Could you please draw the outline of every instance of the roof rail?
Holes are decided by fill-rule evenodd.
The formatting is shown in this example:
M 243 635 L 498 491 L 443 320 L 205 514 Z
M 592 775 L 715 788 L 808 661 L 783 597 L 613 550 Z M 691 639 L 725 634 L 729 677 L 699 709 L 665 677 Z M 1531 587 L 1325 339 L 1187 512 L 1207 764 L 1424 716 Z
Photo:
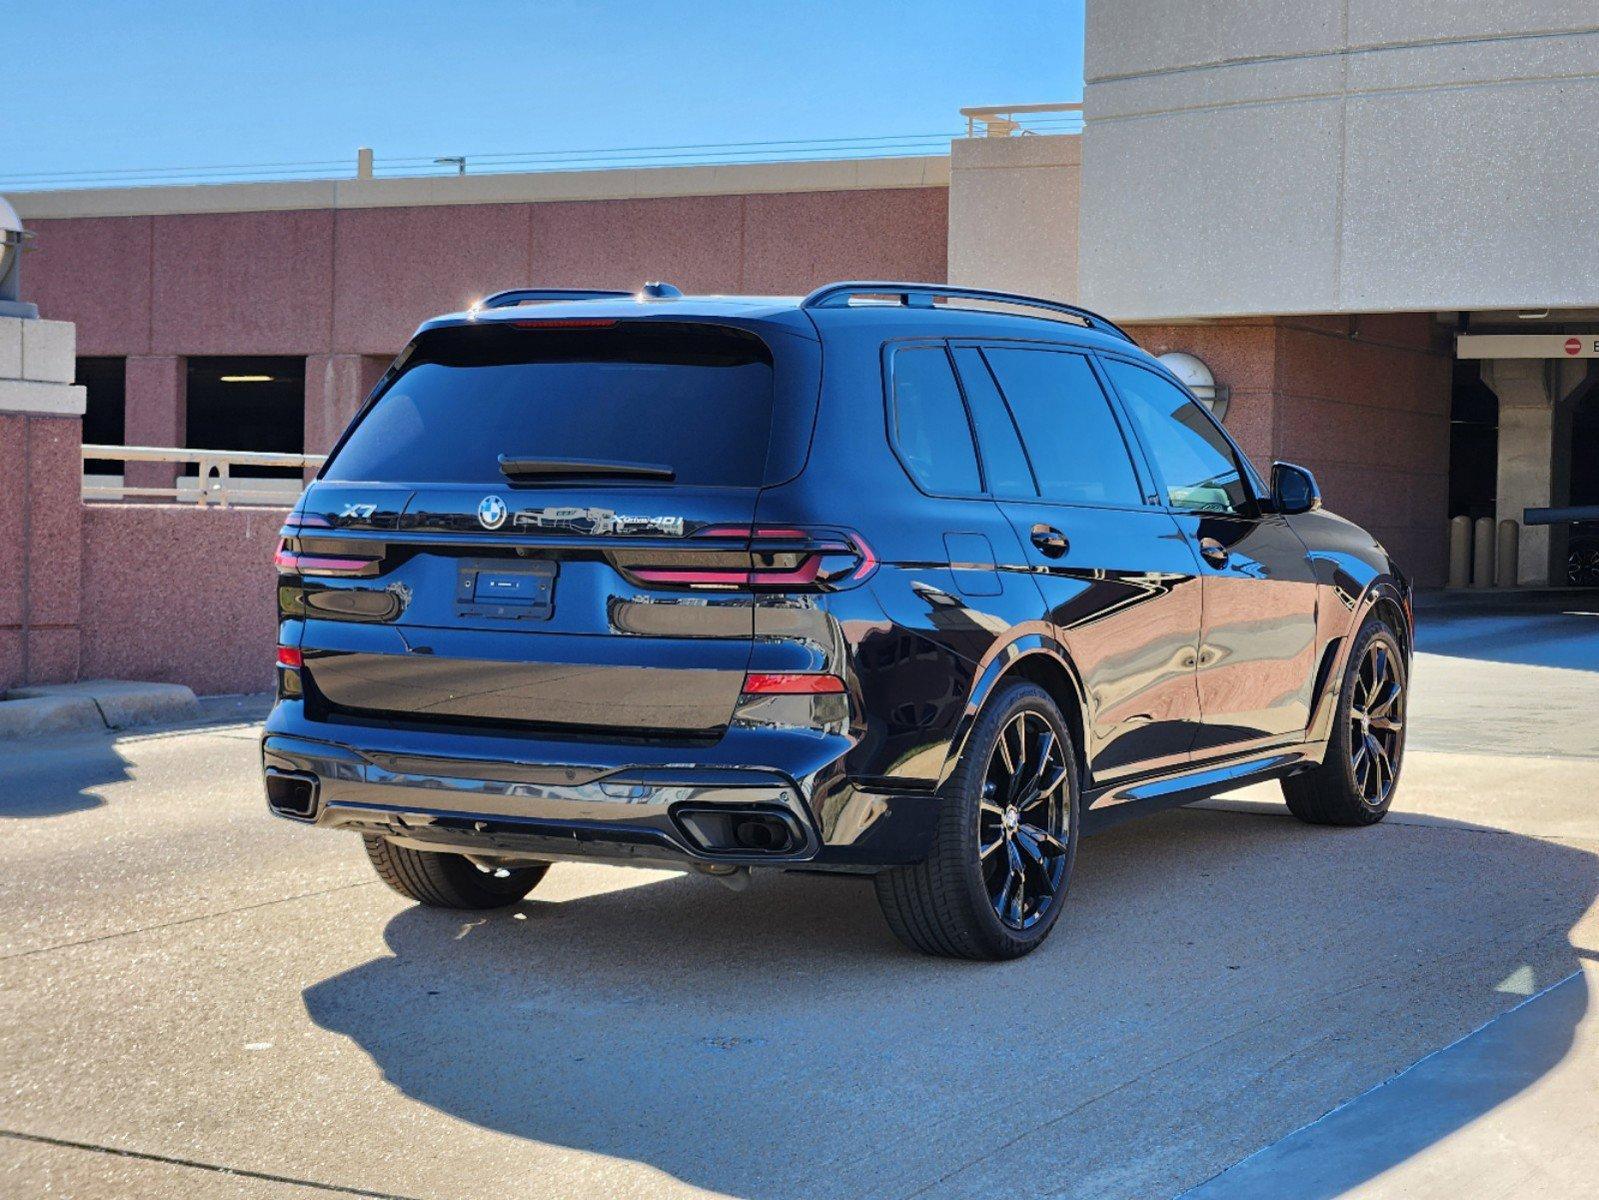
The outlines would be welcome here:
M 631 298 L 635 293 L 628 291 L 588 289 L 523 289 L 504 290 L 493 294 L 475 303 L 471 308 L 478 309 L 510 307 L 533 301 L 565 301 L 597 299 Z
M 1063 302 L 992 290 L 949 285 L 877 281 L 847 281 L 824 285 L 805 296 L 800 303 L 801 308 L 847 307 L 853 298 L 859 296 L 882 296 L 897 297 L 902 305 L 909 307 L 932 307 L 935 299 L 968 299 L 1044 310 L 1069 316 L 1093 329 L 1108 332 L 1136 345 L 1132 337 L 1109 319 L 1089 309 Z

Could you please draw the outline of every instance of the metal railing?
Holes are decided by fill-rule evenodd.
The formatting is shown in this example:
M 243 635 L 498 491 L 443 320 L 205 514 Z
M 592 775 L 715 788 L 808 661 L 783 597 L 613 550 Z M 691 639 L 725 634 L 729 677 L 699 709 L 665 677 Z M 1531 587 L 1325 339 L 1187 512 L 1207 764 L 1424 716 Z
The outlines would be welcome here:
M 82 495 L 85 500 L 98 501 L 155 498 L 225 508 L 238 504 L 285 506 L 292 503 L 303 485 L 295 479 L 232 478 L 232 468 L 244 466 L 298 469 L 301 473 L 319 467 L 327 456 L 249 451 L 86 444 L 82 445 L 83 460 L 109 460 L 127 463 L 194 464 L 198 468 L 195 477 L 179 476 L 173 486 L 130 486 L 112 476 L 85 473 Z
M 968 123 L 966 136 L 1005 137 L 1015 135 L 1080 133 L 1083 125 L 1083 103 L 1077 102 L 1000 106 L 968 107 L 958 110 Z

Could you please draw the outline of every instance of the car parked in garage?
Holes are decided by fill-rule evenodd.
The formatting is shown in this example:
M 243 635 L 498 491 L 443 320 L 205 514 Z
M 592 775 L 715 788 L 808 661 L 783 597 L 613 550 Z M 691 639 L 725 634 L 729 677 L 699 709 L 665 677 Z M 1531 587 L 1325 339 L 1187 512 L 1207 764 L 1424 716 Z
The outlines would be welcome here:
M 1111 821 L 1276 777 L 1294 814 L 1311 823 L 1365 825 L 1384 817 L 1400 774 L 1412 632 L 1409 581 L 1370 534 L 1325 510 L 1309 471 L 1278 462 L 1265 482 L 1211 414 L 1114 323 L 1072 304 L 941 285 L 864 282 L 827 285 L 803 298 L 686 297 L 664 284 L 633 293 L 515 290 L 423 325 L 366 402 L 287 521 L 279 554 L 279 698 L 262 740 L 268 802 L 278 815 L 360 834 L 380 875 L 422 904 L 478 909 L 516 903 L 561 859 L 678 866 L 737 881 L 753 867 L 867 874 L 895 934 L 927 953 L 996 960 L 1032 951 L 1060 917 L 1081 835 Z

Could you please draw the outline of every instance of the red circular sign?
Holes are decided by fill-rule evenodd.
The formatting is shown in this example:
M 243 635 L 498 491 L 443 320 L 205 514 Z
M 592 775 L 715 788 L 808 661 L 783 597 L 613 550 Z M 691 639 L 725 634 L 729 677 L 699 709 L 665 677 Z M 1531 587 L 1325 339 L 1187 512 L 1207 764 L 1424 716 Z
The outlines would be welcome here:
M 1567 339 L 1564 345 L 1565 352 L 1569 355 L 1575 356 L 1580 352 L 1581 346 L 1581 340 L 1575 337 L 1572 337 Z

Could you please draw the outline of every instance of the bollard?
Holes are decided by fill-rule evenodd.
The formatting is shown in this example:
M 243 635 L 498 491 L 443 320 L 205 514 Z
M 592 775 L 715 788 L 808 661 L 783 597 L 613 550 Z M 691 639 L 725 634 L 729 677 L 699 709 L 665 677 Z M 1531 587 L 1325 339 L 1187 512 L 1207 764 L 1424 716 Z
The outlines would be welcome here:
M 1494 551 L 1495 523 L 1493 518 L 1485 516 L 1477 519 L 1474 526 L 1472 574 L 1472 588 L 1490 588 L 1494 581 Z
M 1513 588 L 1517 586 L 1519 559 L 1519 523 L 1509 518 L 1499 521 L 1497 536 L 1495 586 L 1501 588 Z
M 1470 517 L 1463 514 L 1453 518 L 1449 524 L 1447 588 L 1466 588 L 1470 582 L 1472 526 Z

